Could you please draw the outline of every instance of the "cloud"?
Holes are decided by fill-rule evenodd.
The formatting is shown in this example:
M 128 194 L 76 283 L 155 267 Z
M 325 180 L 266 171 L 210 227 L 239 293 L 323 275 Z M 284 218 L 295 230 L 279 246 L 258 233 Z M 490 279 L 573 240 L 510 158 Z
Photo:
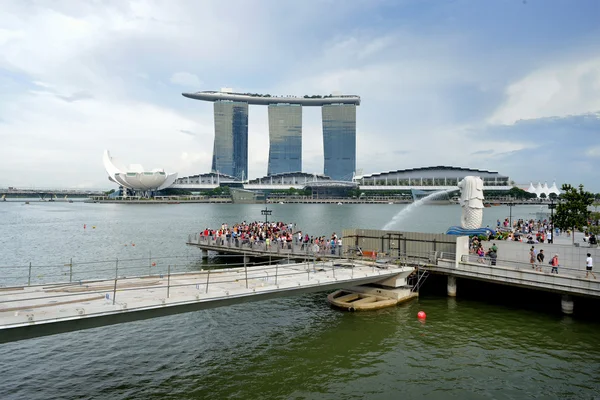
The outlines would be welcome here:
M 362 104 L 357 110 L 357 167 L 366 173 L 439 164 L 496 170 L 509 174 L 518 182 L 548 175 L 593 177 L 592 172 L 600 167 L 595 152 L 598 134 L 598 59 L 597 24 L 592 12 L 582 15 L 576 9 L 589 9 L 592 2 L 578 8 L 559 5 L 497 5 L 490 3 L 387 1 L 382 2 L 330 0 L 318 3 L 245 0 L 165 3 L 153 0 L 109 0 L 101 2 L 4 2 L 0 20 L 0 186 L 18 184 L 69 186 L 94 183 L 100 187 L 109 187 L 99 158 L 106 147 L 126 161 L 179 172 L 180 177 L 210 171 L 214 135 L 213 104 L 182 98 L 181 91 L 229 86 L 237 90 L 276 94 L 326 94 L 336 91 L 362 96 Z M 267 107 L 251 106 L 249 118 L 249 177 L 266 175 L 269 142 Z M 323 140 L 320 108 L 303 108 L 303 168 L 306 172 L 323 173 Z M 512 22 L 509 31 L 499 13 Z M 562 22 L 574 20 L 577 24 L 569 27 Z
M 190 88 L 188 89 L 192 91 L 198 88 L 202 85 L 202 81 L 195 75 L 187 72 L 177 72 L 172 75 L 169 82 L 185 87 Z
M 585 152 L 585 153 L 588 157 L 599 158 L 600 158 L 600 146 L 593 146 L 595 147 L 588 148 Z
M 180 132 L 190 136 L 195 136 L 197 135 L 193 132 L 188 130 L 187 130 L 182 129 L 178 131 Z
M 81 91 L 68 95 L 56 95 L 56 97 L 67 102 L 75 102 L 75 101 L 92 99 L 95 97 L 89 93 L 85 91 Z
M 578 115 L 593 112 L 600 111 L 600 58 L 592 58 L 571 63 L 560 64 L 542 68 L 531 73 L 522 79 L 509 85 L 506 91 L 506 99 L 500 107 L 489 117 L 489 122 L 493 124 L 512 124 L 519 120 L 542 118 L 556 116 Z
M 600 112 L 578 116 L 554 117 L 518 121 L 511 125 L 491 125 L 477 129 L 479 140 L 484 143 L 502 138 L 509 143 L 521 141 L 521 145 L 507 151 L 500 150 L 494 155 L 483 157 L 490 157 L 486 164 L 501 165 L 497 169 L 508 175 L 518 183 L 556 181 L 558 185 L 565 183 L 585 183 L 588 188 L 600 192 L 600 186 L 597 182 L 597 172 L 600 167 Z
M 472 155 L 490 155 L 494 153 L 494 150 L 492 149 L 489 149 L 485 150 L 481 150 L 469 153 Z

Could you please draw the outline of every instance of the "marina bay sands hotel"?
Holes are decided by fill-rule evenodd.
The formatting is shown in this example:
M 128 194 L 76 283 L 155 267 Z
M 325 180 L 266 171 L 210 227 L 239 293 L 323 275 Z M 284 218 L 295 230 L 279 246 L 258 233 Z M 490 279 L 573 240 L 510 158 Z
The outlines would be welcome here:
M 356 168 L 356 106 L 360 104 L 360 96 L 348 95 L 306 96 L 302 97 L 286 96 L 278 97 L 267 94 L 235 93 L 227 88 L 220 91 L 204 91 L 193 93 L 183 93 L 183 96 L 193 99 L 214 102 L 214 112 L 215 134 L 212 162 L 212 170 L 243 180 L 248 178 L 248 105 L 268 105 L 269 134 L 270 144 L 268 166 L 268 175 L 302 171 L 302 106 L 319 106 L 322 110 L 324 161 L 324 174 L 335 180 L 350 181 Z

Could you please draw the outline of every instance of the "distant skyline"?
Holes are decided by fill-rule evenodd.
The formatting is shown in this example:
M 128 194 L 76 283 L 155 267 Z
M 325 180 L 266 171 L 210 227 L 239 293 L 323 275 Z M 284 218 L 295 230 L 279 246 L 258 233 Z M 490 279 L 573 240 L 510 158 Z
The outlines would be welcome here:
M 179 177 L 211 171 L 214 136 L 213 104 L 185 99 L 180 93 L 232 87 L 235 92 L 292 95 L 343 93 L 361 95 L 361 106 L 356 109 L 356 166 L 366 174 L 407 168 L 446 165 L 498 171 L 524 186 L 532 182 L 584 184 L 589 191 L 600 192 L 600 144 L 600 2 L 593 0 L 567 1 L 563 0 L 443 1 L 402 0 L 208 1 L 130 1 L 110 0 L 101 2 L 5 0 L 0 24 L 0 186 L 112 188 L 102 165 L 102 150 L 109 149 L 123 161 L 179 173 Z M 267 107 L 251 106 L 248 122 L 249 178 L 266 176 L 269 144 Z M 323 172 L 323 142 L 320 108 L 306 108 L 303 112 L 302 170 L 309 173 Z

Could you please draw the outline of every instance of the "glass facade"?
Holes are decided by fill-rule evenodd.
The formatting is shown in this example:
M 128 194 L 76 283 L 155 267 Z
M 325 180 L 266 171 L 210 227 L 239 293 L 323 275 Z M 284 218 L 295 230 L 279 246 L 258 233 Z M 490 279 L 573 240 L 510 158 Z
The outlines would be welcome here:
M 232 176 L 238 179 L 248 179 L 248 103 L 227 101 L 215 101 L 214 106 L 215 138 L 213 151 L 212 166 L 212 171 Z
M 332 104 L 322 106 L 323 139 L 324 147 L 324 174 L 335 180 L 351 181 L 356 167 L 356 106 L 351 104 Z
M 269 132 L 270 146 L 269 151 L 268 170 L 267 175 L 302 171 L 302 106 L 289 104 L 272 104 L 268 106 Z

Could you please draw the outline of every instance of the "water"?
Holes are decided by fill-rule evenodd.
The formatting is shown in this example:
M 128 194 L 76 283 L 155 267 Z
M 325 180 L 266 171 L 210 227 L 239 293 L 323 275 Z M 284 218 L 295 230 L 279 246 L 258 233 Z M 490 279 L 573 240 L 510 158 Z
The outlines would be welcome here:
M 517 302 L 514 289 L 504 297 L 484 289 L 481 295 L 468 290 L 466 282 L 459 282 L 457 299 L 446 298 L 444 278 L 429 279 L 419 300 L 394 308 L 364 313 L 344 313 L 328 307 L 323 293 L 265 301 L 118 325 L 0 345 L 0 399 L 201 399 L 205 398 L 282 399 L 361 399 L 432 398 L 436 399 L 592 398 L 600 394 L 600 324 L 597 317 L 583 318 L 577 314 L 581 301 L 577 300 L 575 317 L 563 317 L 553 296 L 534 295 L 541 305 L 533 309 L 529 302 Z M 38 203 L 27 206 L 0 203 L 0 265 L 63 262 L 73 256 L 77 260 L 145 255 L 150 249 L 153 254 L 197 254 L 196 249 L 184 246 L 188 233 L 226 222 L 260 219 L 261 205 L 176 205 L 154 206 Z M 285 205 L 270 205 L 275 219 L 294 222 L 314 236 L 352 227 L 377 228 L 392 218 L 403 205 Z M 403 229 L 441 232 L 460 219 L 460 207 L 424 205 L 404 218 Z M 507 207 L 494 207 L 484 210 L 484 225 L 509 216 Z M 514 206 L 513 216 L 528 218 L 536 207 Z M 424 325 L 415 316 L 421 308 L 429 315 Z
M 407 230 L 402 228 L 400 224 L 404 219 L 418 208 L 425 204 L 429 201 L 433 200 L 443 194 L 444 194 L 457 190 L 455 189 L 448 190 L 443 190 L 434 192 L 410 204 L 400 211 L 388 222 L 380 229 L 387 230 L 397 229 Z

